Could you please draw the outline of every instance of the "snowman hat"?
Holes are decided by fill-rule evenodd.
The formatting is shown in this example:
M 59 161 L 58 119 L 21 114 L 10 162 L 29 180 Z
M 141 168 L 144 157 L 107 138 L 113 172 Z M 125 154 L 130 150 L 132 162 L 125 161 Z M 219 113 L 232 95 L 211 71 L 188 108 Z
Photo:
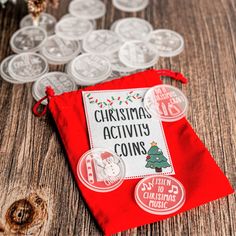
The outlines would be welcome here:
M 113 154 L 109 152 L 104 152 L 100 154 L 102 155 L 101 156 L 102 160 L 104 160 L 108 158 L 113 157 Z

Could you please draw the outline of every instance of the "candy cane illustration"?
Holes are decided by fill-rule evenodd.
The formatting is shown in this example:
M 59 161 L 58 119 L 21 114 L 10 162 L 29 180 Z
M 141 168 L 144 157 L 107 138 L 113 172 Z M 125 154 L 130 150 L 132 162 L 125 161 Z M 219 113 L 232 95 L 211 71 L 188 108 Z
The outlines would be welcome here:
M 94 182 L 94 177 L 92 169 L 92 157 L 89 155 L 86 159 L 86 164 L 87 174 L 88 180 L 92 185 Z

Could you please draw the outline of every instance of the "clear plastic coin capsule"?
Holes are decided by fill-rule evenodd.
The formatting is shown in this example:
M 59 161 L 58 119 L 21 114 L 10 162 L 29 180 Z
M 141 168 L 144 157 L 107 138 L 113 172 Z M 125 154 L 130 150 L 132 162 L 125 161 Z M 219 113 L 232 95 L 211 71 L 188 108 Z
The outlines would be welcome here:
M 92 23 L 93 27 L 94 31 L 97 27 L 97 23 L 95 19 L 90 19 L 92 20 L 88 20 Z M 74 16 L 68 13 L 68 14 L 62 16 L 61 19 L 61 20 L 64 19 L 71 17 L 73 18 Z
M 152 32 L 151 31 L 149 38 L 149 42 L 154 48 L 157 52 L 159 56 L 164 57 L 171 57 L 175 56 L 179 54 L 183 51 L 184 47 L 184 40 L 182 36 L 176 32 L 171 30 L 165 29 L 159 29 Z
M 106 9 L 105 5 L 102 1 L 98 0 L 85 0 L 87 1 L 81 0 L 74 0 L 76 1 L 72 1 L 69 6 L 69 10 L 70 14 L 76 17 L 78 17 L 82 19 L 87 19 L 91 20 L 93 19 L 97 19 L 104 16 L 106 11 Z
M 146 42 L 140 41 L 134 40 L 136 41 L 129 41 L 124 44 L 121 48 L 119 52 L 119 58 L 122 63 L 129 67 L 139 69 L 143 69 L 148 68 L 153 66 L 157 63 L 158 57 L 157 52 Z
M 148 39 L 149 34 L 153 31 L 153 28 L 151 24 L 147 21 L 143 19 L 134 17 L 130 17 L 128 18 L 120 19 L 114 27 L 115 29 L 115 31 L 124 41 L 137 40 L 147 41 Z
M 110 60 L 111 63 L 112 71 L 124 73 L 132 72 L 136 71 L 136 68 L 129 67 L 123 63 L 121 61 L 119 57 L 119 52 L 115 52 L 113 53 L 105 56 Z
M 77 84 L 83 83 L 80 85 L 92 85 L 103 81 L 107 79 L 110 75 L 112 71 L 111 69 L 111 65 L 109 61 L 105 56 L 86 53 L 77 57 L 71 62 L 70 67 L 70 72 L 75 79 Z
M 21 84 L 24 82 L 13 79 L 9 73 L 9 68 L 8 70 L 9 63 L 15 55 L 12 55 L 7 57 L 1 62 L 0 71 L 1 77 L 6 81 L 10 83 L 17 84 Z
M 8 67 L 10 76 L 14 79 L 25 83 L 30 82 L 36 81 L 37 79 L 43 75 L 48 72 L 48 64 L 45 58 L 39 54 L 35 53 L 29 53 L 31 52 L 27 53 L 22 53 L 15 56 L 10 60 L 9 65 Z
M 11 49 L 16 53 L 31 52 L 36 52 L 40 50 L 46 41 L 47 37 L 47 33 L 46 32 L 43 28 L 34 26 L 27 26 L 29 27 L 25 27 L 15 32 L 12 36 L 10 42 Z
M 129 0 L 112 0 L 113 5 L 118 9 L 122 11 L 129 12 L 133 12 L 140 11 L 146 8 L 149 2 L 149 0 L 137 0 L 133 1 Z
M 121 37 L 120 39 L 119 35 L 114 32 L 110 30 L 95 30 L 88 34 L 86 38 L 84 39 L 83 44 L 83 49 L 87 52 L 95 54 L 101 54 L 105 55 L 106 54 L 110 54 L 119 50 L 122 44 Z
M 56 35 L 64 39 L 71 40 L 81 40 L 85 38 L 87 34 L 91 32 L 93 30 L 93 26 L 91 22 L 88 20 L 78 18 L 74 17 L 68 17 L 63 19 L 62 19 L 56 24 L 55 31 Z
M 74 58 L 80 53 L 81 47 L 79 41 L 66 40 L 61 38 L 56 35 L 53 35 L 48 38 L 45 44 L 41 50 L 41 54 L 47 59 L 50 64 L 64 64 L 68 62 Z
M 20 28 L 26 27 L 29 26 L 38 26 L 42 28 L 46 31 L 48 35 L 50 35 L 54 34 L 54 31 L 55 25 L 57 21 L 55 17 L 54 16 L 47 13 L 41 13 L 38 20 L 36 21 L 32 18 L 31 14 L 26 15 L 20 22 Z
M 48 86 L 52 87 L 55 92 L 56 96 L 65 92 L 69 92 L 75 90 L 77 87 L 74 81 L 68 74 L 61 72 L 51 72 L 46 74 L 45 74 L 36 81 L 33 86 L 32 93 L 33 96 L 37 101 L 44 97 L 46 95 L 45 92 L 46 87 Z M 42 104 L 46 105 L 47 103 L 48 102 L 44 100 L 42 103 Z
M 125 165 L 123 160 L 115 153 L 109 150 L 102 148 L 94 148 L 83 154 L 79 161 L 77 165 L 77 173 L 78 177 L 83 184 L 88 188 L 94 191 L 99 192 L 108 192 L 113 191 L 119 187 L 123 183 L 125 176 Z
M 151 88 L 146 92 L 144 99 L 144 105 L 148 112 L 154 116 L 155 117 L 162 121 L 171 122 L 177 121 L 184 117 L 186 115 L 188 106 L 188 101 L 185 95 L 178 89 L 172 86 L 163 84 L 162 85 L 158 85 Z

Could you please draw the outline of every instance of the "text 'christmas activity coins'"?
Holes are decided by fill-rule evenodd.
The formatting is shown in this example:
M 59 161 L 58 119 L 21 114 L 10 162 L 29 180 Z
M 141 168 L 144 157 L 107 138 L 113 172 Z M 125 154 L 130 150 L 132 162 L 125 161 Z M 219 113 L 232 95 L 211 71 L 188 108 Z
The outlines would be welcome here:
M 20 26 L 21 28 L 29 26 L 39 26 L 44 29 L 46 31 L 48 35 L 50 35 L 54 34 L 54 30 L 56 22 L 57 22 L 55 17 L 49 14 L 45 13 L 41 13 L 39 17 L 38 21 L 35 22 L 33 19 L 31 14 L 26 15 L 22 20 L 21 19 Z
M 15 53 L 30 52 L 35 52 L 39 51 L 42 46 L 43 46 L 45 42 L 47 37 L 47 33 L 46 32 L 43 28 L 34 26 L 27 26 L 29 27 L 25 27 L 15 32 L 11 38 L 10 43 L 11 48 Z
M 182 184 L 178 180 L 174 178 L 169 176 L 159 175 L 150 176 L 143 179 L 138 183 L 135 189 L 135 199 L 140 208 L 149 213 L 157 215 L 165 215 L 173 213 L 179 210 L 183 205 L 185 201 L 185 190 Z
M 171 57 L 175 56 L 179 54 L 183 51 L 184 47 L 184 42 L 183 37 L 179 34 L 173 31 L 165 29 L 160 29 L 152 32 L 151 32 L 150 36 L 149 41 L 157 51 L 159 56 L 164 57 Z
M 77 174 L 80 180 L 85 186 L 94 191 L 101 192 L 107 192 L 112 191 L 118 188 L 122 183 L 124 179 L 125 175 L 125 165 L 122 159 L 117 155 L 109 150 L 101 148 L 94 148 L 85 153 L 80 159 L 77 166 Z
M 69 17 L 61 20 L 57 23 L 55 29 L 56 35 L 64 39 L 71 40 L 82 40 L 87 34 L 93 30 L 93 26 L 91 22 L 87 20 L 81 19 L 74 17 Z
M 78 41 L 66 40 L 61 38 L 56 35 L 53 35 L 48 38 L 44 46 L 41 50 L 41 54 L 47 59 L 50 64 L 64 64 L 76 57 L 79 53 L 80 51 L 80 45 Z
M 127 65 L 127 66 L 139 69 L 144 69 L 149 67 L 154 66 L 158 59 L 157 53 L 156 52 L 148 43 L 141 41 L 128 41 L 120 48 L 119 55 L 120 61 Z
M 12 78 L 16 80 L 18 80 L 22 82 L 32 82 L 36 80 L 48 71 L 48 64 L 45 58 L 39 54 L 33 53 L 22 53 L 13 57 L 12 59 L 9 63 L 9 73 Z
M 70 14 L 76 17 L 83 19 L 97 19 L 105 15 L 106 9 L 105 4 L 99 0 L 85 0 L 87 1 L 81 0 L 74 0 L 76 1 L 72 1 L 69 6 L 69 10 Z
M 79 56 L 72 61 L 71 66 L 71 72 L 77 84 L 83 83 L 80 85 L 90 85 L 95 84 L 104 80 L 110 76 L 111 72 L 111 65 L 109 61 L 106 57 L 99 55 L 95 55 L 87 53 Z
M 97 54 L 105 54 L 112 53 L 118 51 L 122 44 L 122 42 L 119 36 L 114 32 L 110 30 L 96 30 L 87 35 L 83 42 L 83 49 L 87 52 Z
M 163 85 L 158 85 L 149 89 L 145 95 L 144 100 L 144 105 L 148 112 L 153 115 L 159 119 L 163 121 L 169 122 L 173 122 L 178 120 L 185 116 L 187 111 L 188 103 L 186 96 L 178 89 L 172 86 L 161 84 Z
M 49 86 L 54 90 L 56 95 L 62 94 L 63 93 L 72 91 L 76 89 L 76 85 L 73 79 L 70 78 L 70 76 L 64 73 L 60 72 L 51 72 L 46 74 L 41 77 L 34 83 L 32 92 L 33 96 L 37 101 L 44 97 L 46 95 L 45 92 L 46 87 Z M 47 101 L 45 100 L 41 103 L 45 105 L 47 104 Z
M 18 81 L 12 78 L 9 73 L 8 67 L 9 63 L 15 55 L 12 55 L 7 57 L 1 62 L 0 71 L 1 77 L 6 81 L 10 83 L 16 84 L 20 84 L 23 82 L 19 81 Z
M 115 27 L 115 31 L 124 41 L 135 40 L 141 40 L 145 41 L 148 40 L 148 37 L 151 32 L 152 32 L 153 28 L 151 24 L 147 21 L 143 19 L 132 17 L 130 18 L 126 18 L 119 20 L 116 26 Z
M 131 0 L 112 0 L 113 5 L 118 9 L 122 11 L 131 12 L 141 11 L 142 10 L 146 8 L 149 2 L 149 0 Z

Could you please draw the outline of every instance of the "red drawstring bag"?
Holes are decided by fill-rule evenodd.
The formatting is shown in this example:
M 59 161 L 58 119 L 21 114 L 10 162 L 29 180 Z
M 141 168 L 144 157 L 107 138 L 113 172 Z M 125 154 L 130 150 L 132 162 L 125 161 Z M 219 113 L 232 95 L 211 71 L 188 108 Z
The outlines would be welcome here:
M 119 188 L 113 191 L 105 193 L 96 192 L 89 189 L 82 184 L 78 178 L 77 173 L 77 164 L 82 154 L 90 149 L 85 113 L 83 104 L 82 91 L 110 90 L 151 87 L 162 83 L 160 76 L 169 76 L 184 83 L 188 82 L 181 74 L 165 70 L 147 70 L 147 71 L 135 74 L 118 79 L 64 94 L 58 96 L 54 96 L 53 89 L 47 88 L 47 96 L 40 100 L 33 109 L 34 113 L 39 116 L 45 114 L 47 108 L 45 107 L 42 113 L 38 113 L 37 110 L 42 100 L 48 98 L 49 103 L 48 107 L 55 121 L 67 153 L 68 158 L 76 181 L 83 197 L 89 208 L 105 235 L 109 235 L 135 227 L 151 223 L 165 219 L 198 206 L 227 195 L 234 192 L 225 176 L 219 168 L 210 154 L 193 130 L 191 126 L 185 118 L 175 122 L 163 122 L 163 126 L 169 150 L 175 171 L 174 177 L 180 181 L 185 188 L 186 194 L 186 200 L 182 208 L 176 212 L 168 215 L 155 215 L 144 211 L 135 203 L 134 192 L 136 184 L 140 181 L 141 178 L 125 180 Z

